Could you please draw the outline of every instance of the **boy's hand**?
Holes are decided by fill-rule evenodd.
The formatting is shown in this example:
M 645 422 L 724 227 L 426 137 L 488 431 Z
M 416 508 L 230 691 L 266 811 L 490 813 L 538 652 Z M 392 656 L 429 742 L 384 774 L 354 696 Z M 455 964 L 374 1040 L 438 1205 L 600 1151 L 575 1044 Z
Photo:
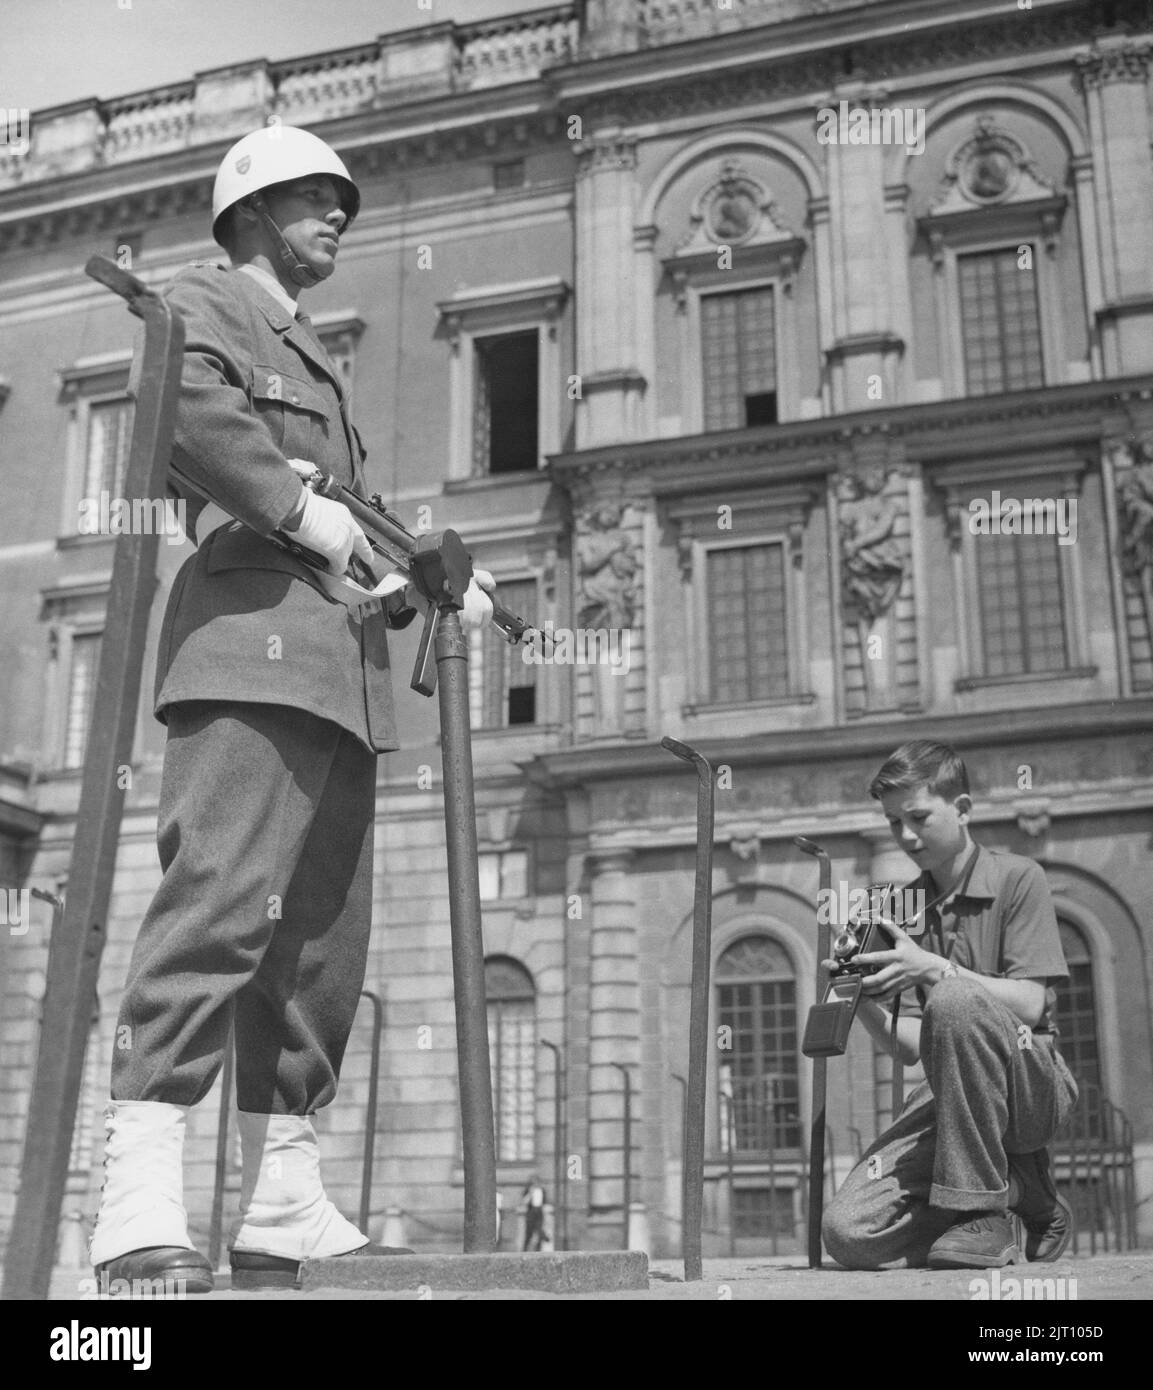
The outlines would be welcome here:
M 852 964 L 871 965 L 881 967 L 875 974 L 865 976 L 862 983 L 862 993 L 879 1001 L 886 1001 L 917 985 L 930 985 L 936 983 L 946 962 L 939 955 L 926 951 L 916 944 L 900 926 L 884 918 L 881 924 L 883 929 L 894 941 L 893 949 L 864 953 L 853 958 Z

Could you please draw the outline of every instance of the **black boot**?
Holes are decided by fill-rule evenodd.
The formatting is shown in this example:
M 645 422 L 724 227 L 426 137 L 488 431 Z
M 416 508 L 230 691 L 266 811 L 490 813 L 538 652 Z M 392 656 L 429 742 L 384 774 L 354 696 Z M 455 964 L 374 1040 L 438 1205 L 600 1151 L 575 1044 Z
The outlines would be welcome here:
M 179 1247 L 161 1246 L 140 1249 L 126 1253 L 95 1268 L 101 1292 L 118 1281 L 127 1281 L 130 1286 L 138 1288 L 146 1281 L 157 1294 L 210 1293 L 214 1288 L 214 1278 L 210 1262 L 195 1250 Z

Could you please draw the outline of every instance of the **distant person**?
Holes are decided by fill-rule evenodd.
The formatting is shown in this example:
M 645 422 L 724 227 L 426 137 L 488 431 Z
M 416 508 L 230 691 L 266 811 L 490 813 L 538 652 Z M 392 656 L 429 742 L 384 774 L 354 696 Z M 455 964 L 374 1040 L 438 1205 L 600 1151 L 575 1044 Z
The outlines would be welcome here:
M 543 1238 L 544 1212 L 546 1201 L 545 1189 L 534 1173 L 529 1179 L 523 1191 L 520 1208 L 525 1213 L 525 1229 L 523 1251 L 540 1250 Z

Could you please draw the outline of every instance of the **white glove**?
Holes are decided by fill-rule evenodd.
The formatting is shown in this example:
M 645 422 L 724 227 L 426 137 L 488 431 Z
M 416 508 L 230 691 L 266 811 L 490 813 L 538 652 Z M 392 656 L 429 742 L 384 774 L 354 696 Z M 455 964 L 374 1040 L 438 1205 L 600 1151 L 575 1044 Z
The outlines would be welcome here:
M 487 571 L 474 568 L 474 576 L 469 585 L 464 596 L 464 605 L 460 615 L 462 627 L 466 630 L 483 628 L 492 618 L 493 604 L 486 590 L 494 591 L 496 586 L 492 575 Z
M 304 487 L 304 509 L 297 524 L 289 532 L 299 543 L 324 555 L 333 574 L 342 575 L 348 566 L 350 555 L 354 553 L 367 563 L 371 563 L 373 555 L 366 536 L 344 504 L 318 495 Z

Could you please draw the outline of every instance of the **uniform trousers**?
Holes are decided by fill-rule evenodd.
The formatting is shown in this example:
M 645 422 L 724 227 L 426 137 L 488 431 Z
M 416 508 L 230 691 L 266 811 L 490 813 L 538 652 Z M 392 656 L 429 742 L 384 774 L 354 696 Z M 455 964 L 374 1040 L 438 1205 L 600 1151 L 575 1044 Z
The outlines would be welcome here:
M 1029 1153 L 1047 1145 L 1076 1102 L 1077 1088 L 1050 1035 L 1036 1035 L 977 982 L 957 977 L 939 982 L 930 992 L 921 1027 L 921 1056 L 927 1080 L 915 1089 L 895 1123 L 871 1146 L 843 1183 L 824 1215 L 823 1236 L 830 1255 L 848 1269 L 924 1268 L 932 1244 L 966 1211 L 1004 1212 L 1007 1205 L 1009 1153 Z
M 208 1093 L 221 1067 L 230 1027 L 234 1021 L 238 1109 L 261 1114 L 308 1114 L 332 1100 L 365 974 L 371 923 L 376 757 L 348 730 L 310 713 L 282 706 L 204 701 L 171 705 L 159 806 L 158 842 L 163 878 L 137 936 L 120 1011 L 112 1069 L 112 1099 L 195 1105 Z

